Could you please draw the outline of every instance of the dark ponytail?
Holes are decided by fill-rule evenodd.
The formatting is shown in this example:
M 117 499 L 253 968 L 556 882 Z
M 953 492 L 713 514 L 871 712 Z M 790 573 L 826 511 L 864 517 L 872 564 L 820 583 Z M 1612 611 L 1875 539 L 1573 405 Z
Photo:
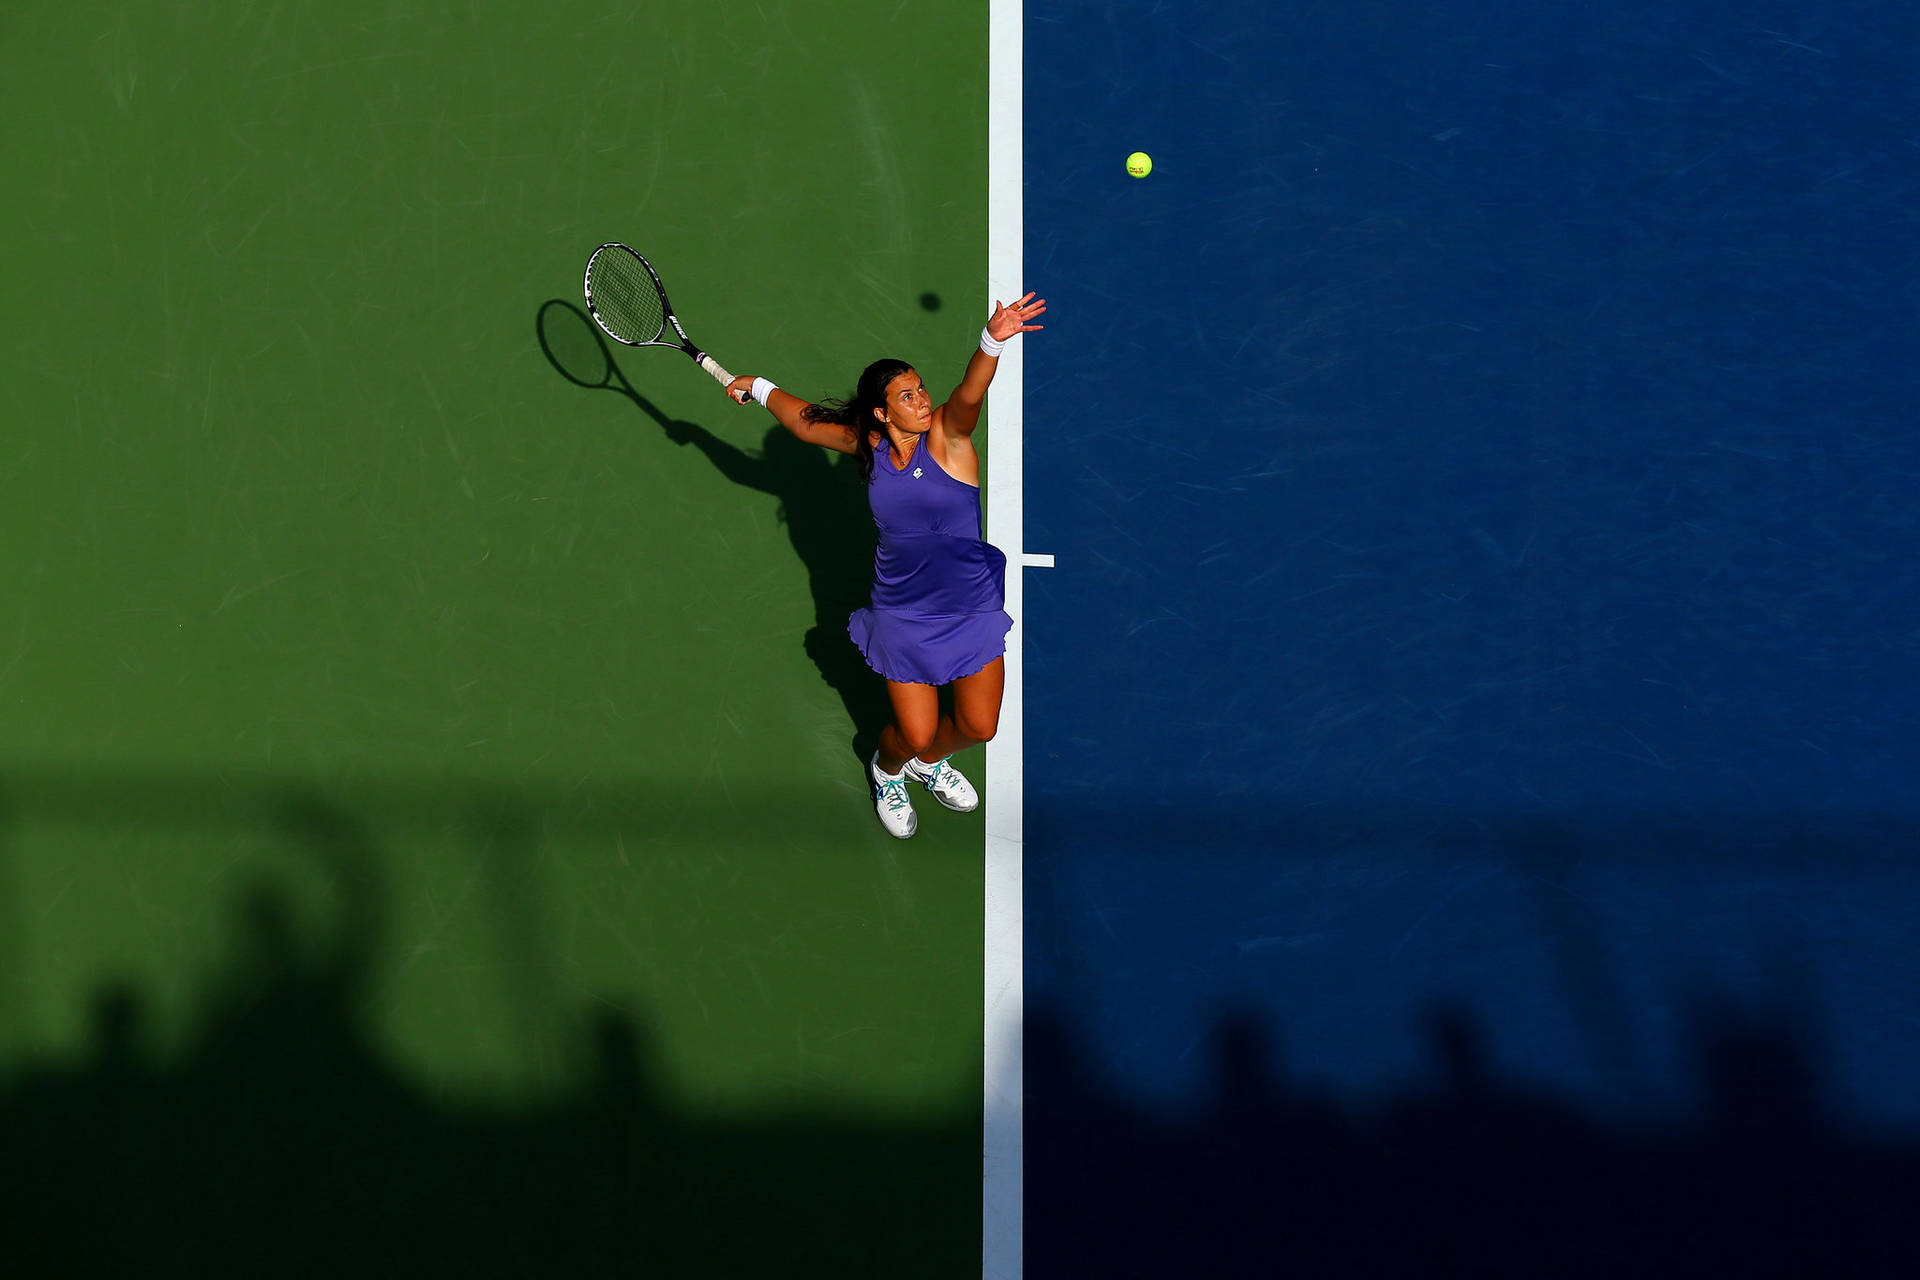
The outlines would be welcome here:
M 836 423 L 848 427 L 852 432 L 863 481 L 871 481 L 876 450 L 872 438 L 879 427 L 873 416 L 874 410 L 885 410 L 887 386 L 892 380 L 913 367 L 908 362 L 884 357 L 867 366 L 860 376 L 853 395 L 845 400 L 830 399 L 822 404 L 810 405 L 802 412 L 807 421 Z

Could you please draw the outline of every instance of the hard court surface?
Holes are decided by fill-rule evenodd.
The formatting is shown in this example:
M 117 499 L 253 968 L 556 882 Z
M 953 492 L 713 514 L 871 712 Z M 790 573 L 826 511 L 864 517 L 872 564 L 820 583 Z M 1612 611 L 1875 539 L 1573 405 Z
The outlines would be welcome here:
M 696 338 L 732 368 L 819 398 L 890 353 L 950 387 L 986 314 L 988 7 L 822 0 L 697 5 L 151 6 L 89 0 L 20 8 L 0 29 L 6 234 L 0 459 L 0 1119 L 27 1256 L 263 1274 L 360 1267 L 373 1229 L 393 1270 L 954 1276 L 1011 1256 L 1031 1275 L 1472 1274 L 1837 1273 L 1914 1251 L 1906 1208 L 1920 1191 L 1915 631 L 1915 13 L 1881 2 L 1573 6 L 1027 2 L 1023 277 L 1052 307 L 1024 352 L 1024 549 L 1056 560 L 1024 574 L 1025 1213 L 981 1216 L 983 823 L 928 806 L 908 846 L 874 823 L 854 746 L 876 697 L 838 637 L 866 582 L 859 487 L 669 351 L 608 352 L 578 310 L 580 265 L 605 238 L 643 245 Z
M 1060 315 L 1026 369 L 1026 546 L 1058 562 L 1026 578 L 1026 1263 L 1030 1274 L 1172 1274 L 1199 1254 L 1261 1274 L 1810 1274 L 1916 1256 L 1907 1205 L 1920 1184 L 1916 738 L 1915 407 L 1916 14 L 1908 5 L 1530 4 L 1027 5 L 1026 267 Z M 1144 182 L 1121 171 L 1133 149 L 1156 157 Z
M 355 1257 L 377 1223 L 390 1260 L 570 1275 L 589 1264 L 652 1265 L 658 1274 L 954 1274 L 978 1266 L 980 823 L 935 809 L 910 847 L 888 839 L 872 816 L 851 739 L 872 693 L 831 633 L 864 589 L 870 547 L 859 488 L 669 351 L 604 353 L 579 310 L 581 266 L 600 240 L 633 240 L 655 258 L 691 331 L 729 363 L 814 397 L 845 393 L 866 360 L 901 352 L 954 380 L 984 316 L 983 12 L 876 4 L 158 6 L 90 2 L 15 7 L 0 36 L 7 268 L 0 375 L 7 396 L 0 750 L 0 1116 L 31 1174 L 17 1204 L 55 1257 L 191 1258 L 263 1275 Z M 77 1231 L 92 1215 L 124 1215 L 126 1231 Z

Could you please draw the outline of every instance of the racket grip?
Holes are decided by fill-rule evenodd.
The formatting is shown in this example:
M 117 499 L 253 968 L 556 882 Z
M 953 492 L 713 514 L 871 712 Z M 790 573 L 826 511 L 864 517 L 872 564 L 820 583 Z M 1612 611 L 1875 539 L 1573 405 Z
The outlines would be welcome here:
M 724 387 L 734 382 L 734 376 L 730 373 L 709 355 L 702 353 L 698 358 L 699 365 L 712 376 Z

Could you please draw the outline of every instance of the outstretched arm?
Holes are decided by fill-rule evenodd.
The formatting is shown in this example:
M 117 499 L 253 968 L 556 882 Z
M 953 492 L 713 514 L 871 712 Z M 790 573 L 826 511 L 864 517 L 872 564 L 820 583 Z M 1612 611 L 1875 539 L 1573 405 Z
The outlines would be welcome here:
M 964 438 L 970 437 L 976 427 L 988 388 L 998 367 L 1000 347 L 1018 334 L 1039 330 L 1045 326 L 1028 323 L 1046 311 L 1046 302 L 1030 292 L 1014 303 L 1004 307 L 997 301 L 984 331 L 982 344 L 972 355 L 961 383 L 943 407 L 943 424 L 948 434 Z
M 830 421 L 812 421 L 804 415 L 809 403 L 769 383 L 763 406 L 790 432 L 800 440 L 843 453 L 855 453 L 855 442 L 852 430 L 844 425 Z M 754 395 L 754 384 L 760 380 L 749 374 L 734 379 L 727 389 L 729 397 L 742 404 L 761 398 Z

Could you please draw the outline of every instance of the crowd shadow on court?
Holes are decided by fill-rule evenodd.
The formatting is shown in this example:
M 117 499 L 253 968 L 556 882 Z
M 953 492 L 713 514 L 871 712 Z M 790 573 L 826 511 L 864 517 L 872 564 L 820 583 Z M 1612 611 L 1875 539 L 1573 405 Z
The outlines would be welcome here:
M 389 1061 L 370 1024 L 379 972 L 394 963 L 377 831 L 318 794 L 295 788 L 273 803 L 263 839 L 286 859 L 232 895 L 226 911 L 226 960 L 197 993 L 184 1045 L 160 1053 L 152 1024 L 157 993 L 136 973 L 102 980 L 89 1004 L 85 1050 L 53 1062 L 0 1059 L 0 1166 L 9 1268 L 17 1275 L 188 1274 L 231 1276 L 411 1275 L 938 1276 L 958 1274 L 977 1257 L 978 1120 L 966 1098 L 915 1121 L 885 1122 L 822 1104 L 776 1106 L 744 1121 L 689 1114 L 657 1085 L 657 1057 L 643 1021 L 587 994 L 571 994 L 550 1010 L 551 1058 L 589 1064 L 571 1090 L 542 1102 L 485 1104 L 448 1098 Z M 306 871 L 329 883 L 330 925 L 318 931 L 302 920 L 292 881 Z M 492 816 L 512 819 L 510 796 L 480 815 L 474 833 L 514 857 L 512 833 L 485 829 Z M 58 788 L 34 787 L 37 816 L 65 819 Z M 0 866 L 18 829 L 0 829 Z M 17 967 L 3 976 L 10 985 L 31 982 Z M 169 827 L 182 815 L 162 808 L 156 819 Z
M 1200 820 L 1177 808 L 1134 807 L 1074 821 L 1071 843 L 1046 807 L 1028 811 L 1027 911 L 1051 932 L 1028 938 L 1028 972 L 1048 975 L 1029 990 L 1024 1049 L 1028 1275 L 1147 1276 L 1186 1273 L 1204 1256 L 1218 1274 L 1332 1276 L 1894 1276 L 1920 1269 L 1920 1142 L 1861 1116 L 1890 1101 L 1850 1093 L 1836 1058 L 1840 994 L 1820 996 L 1838 960 L 1821 950 L 1830 927 L 1803 898 L 1810 922 L 1742 915 L 1738 926 L 1682 910 L 1676 927 L 1659 890 L 1692 884 L 1708 897 L 1756 903 L 1769 877 L 1845 881 L 1885 868 L 1890 889 L 1903 885 L 1916 830 L 1905 818 L 1576 814 L 1498 818 L 1384 804 L 1374 811 L 1308 809 Z M 1184 1063 L 1203 1062 L 1203 1082 L 1179 1102 L 1139 1100 L 1137 1063 L 1089 1051 L 1089 1030 L 1127 1010 L 1138 1056 L 1162 1064 L 1180 1000 L 1222 1002 Z M 1289 1026 L 1364 1028 L 1388 1019 L 1365 1002 L 1425 990 L 1414 1025 L 1383 1027 L 1387 1054 L 1417 1044 L 1419 1066 L 1388 1085 L 1376 1062 L 1351 1061 L 1347 1080 L 1316 1045 L 1289 1041 Z M 1428 902 L 1448 883 L 1519 886 L 1462 927 L 1480 936 L 1455 950 L 1392 951 L 1408 917 L 1395 893 L 1409 881 Z M 1309 909 L 1258 901 L 1278 885 L 1325 908 L 1342 882 L 1352 889 L 1324 929 L 1351 934 L 1391 919 L 1363 939 L 1313 935 L 1264 967 L 1235 947 L 1248 919 Z M 1524 1038 L 1559 1025 L 1606 1084 L 1598 1091 L 1557 1080 Z M 1151 862 L 1172 862 L 1206 908 L 1180 900 L 1172 877 L 1150 879 L 1151 907 L 1122 902 L 1114 883 Z M 1673 986 L 1671 1018 L 1636 1008 L 1630 966 L 1652 954 Z M 1097 971 L 1157 947 L 1123 1002 Z M 1478 962 L 1506 967 L 1472 998 L 1444 992 Z M 1898 1054 L 1897 1014 L 1875 1007 L 1871 1037 L 1882 1053 Z M 1110 909 L 1105 920 L 1076 917 L 1074 901 L 1092 894 Z M 1219 970 L 1237 965 L 1238 996 L 1217 995 Z M 1746 958 L 1762 978 L 1745 988 L 1726 981 Z M 1370 985 L 1353 971 L 1388 969 L 1403 959 L 1401 974 Z M 1515 1060 L 1536 1064 L 1526 1079 L 1498 1065 Z
M 417 1081 L 385 1054 L 370 1022 L 381 973 L 396 963 L 387 845 L 406 804 L 428 825 L 458 821 L 493 860 L 501 907 L 528 906 L 518 880 L 560 803 L 531 791 L 441 795 L 407 784 L 347 804 L 286 779 L 215 809 L 216 829 L 241 812 L 257 815 L 255 841 L 278 855 L 224 903 L 225 962 L 201 985 L 184 1042 L 163 1054 L 153 1046 L 151 975 L 106 977 L 92 995 L 83 1051 L 35 1065 L 0 1060 L 0 1167 L 8 1187 L 9 1263 L 23 1275 L 185 1270 L 212 1275 L 410 1274 L 904 1277 L 974 1275 L 979 1265 L 980 1114 L 971 1095 L 903 1122 L 859 1114 L 804 1092 L 738 1121 L 690 1112 L 660 1085 L 659 1052 L 643 1019 L 577 989 L 545 996 L 551 1056 L 590 1063 L 570 1089 L 527 1104 L 457 1101 Z M 1075 1008 L 1031 1006 L 1025 1025 L 1026 1275 L 1034 1277 L 1209 1275 L 1372 1276 L 1904 1275 L 1920 1257 L 1920 1148 L 1851 1131 L 1834 1121 L 1813 1022 L 1700 1003 L 1680 1032 L 1694 1078 L 1693 1104 L 1676 1120 L 1626 1123 L 1501 1073 L 1482 1011 L 1443 1003 L 1405 1033 L 1427 1047 L 1425 1072 L 1397 1094 L 1359 1108 L 1288 1072 L 1285 1017 L 1228 1009 L 1199 1046 L 1209 1081 L 1195 1103 L 1176 1109 L 1131 1097 L 1079 1030 Z M 202 830 L 211 795 L 159 779 L 146 786 L 28 774 L 21 806 L 0 804 L 0 872 L 24 820 L 71 825 L 105 807 L 150 829 Z M 535 917 L 501 940 L 506 963 L 549 968 Z M 292 883 L 305 871 L 327 885 L 327 926 L 300 922 Z M 600 799 L 578 811 L 614 830 L 628 823 Z M 31 982 L 10 951 L 9 986 Z
M 847 633 L 848 616 L 868 603 L 875 535 L 856 461 L 850 457 L 805 444 L 777 425 L 766 426 L 758 453 L 743 449 L 699 424 L 671 418 L 626 380 L 599 330 L 585 313 L 566 300 L 552 299 L 540 306 L 535 327 L 542 351 L 561 375 L 579 387 L 614 391 L 626 398 L 674 444 L 691 447 L 729 481 L 777 499 L 780 519 L 808 577 L 816 617 L 804 640 L 806 651 L 823 679 L 842 700 L 852 732 L 851 751 L 864 766 L 892 712 L 882 682 L 867 666 Z M 741 411 L 740 424 L 760 428 L 767 422 L 758 408 Z
M 1212 1081 L 1202 1105 L 1175 1118 L 1130 1102 L 1110 1088 L 1076 1036 L 1067 1010 L 1029 1008 L 1026 1035 L 1027 1275 L 1157 1277 L 1172 1274 L 1520 1277 L 1909 1275 L 1920 1261 L 1920 1149 L 1846 1134 L 1824 1116 L 1812 1049 L 1794 1030 L 1723 1010 L 1700 1010 L 1690 1032 L 1700 1109 L 1686 1121 L 1636 1126 L 1598 1120 L 1553 1094 L 1506 1079 L 1491 1065 L 1482 1027 L 1470 1010 L 1440 1006 L 1421 1029 L 1431 1064 L 1425 1082 L 1373 1110 L 1358 1113 L 1286 1075 L 1281 1033 L 1261 1014 L 1227 1014 L 1205 1043 Z

